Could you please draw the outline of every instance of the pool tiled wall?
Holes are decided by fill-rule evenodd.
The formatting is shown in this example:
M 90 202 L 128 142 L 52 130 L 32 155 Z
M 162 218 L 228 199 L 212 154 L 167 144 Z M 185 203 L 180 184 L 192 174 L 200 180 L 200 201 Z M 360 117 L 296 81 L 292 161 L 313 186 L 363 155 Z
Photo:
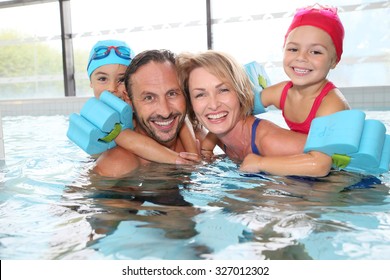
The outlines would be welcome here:
M 348 88 L 339 88 L 344 95 L 348 101 L 352 108 L 356 109 L 377 110 L 390 110 L 390 86 L 378 86 L 376 87 L 370 87 Z

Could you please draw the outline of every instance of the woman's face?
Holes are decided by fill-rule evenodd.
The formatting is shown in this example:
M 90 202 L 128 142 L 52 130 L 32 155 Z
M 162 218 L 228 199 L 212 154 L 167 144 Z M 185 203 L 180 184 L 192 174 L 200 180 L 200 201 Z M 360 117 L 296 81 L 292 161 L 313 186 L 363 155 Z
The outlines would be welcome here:
M 102 92 L 106 90 L 110 92 L 120 98 L 125 99 L 126 95 L 125 91 L 124 78 L 125 73 L 127 68 L 125 65 L 117 64 L 109 64 L 98 67 L 91 75 L 90 85 L 94 92 L 94 97 L 99 98 Z
M 209 72 L 204 68 L 199 67 L 194 69 L 190 74 L 188 83 L 189 87 L 191 101 L 194 112 L 198 120 L 211 132 L 218 136 L 222 136 L 228 133 L 236 124 L 240 118 L 240 104 L 236 92 L 231 85 L 221 80 Z

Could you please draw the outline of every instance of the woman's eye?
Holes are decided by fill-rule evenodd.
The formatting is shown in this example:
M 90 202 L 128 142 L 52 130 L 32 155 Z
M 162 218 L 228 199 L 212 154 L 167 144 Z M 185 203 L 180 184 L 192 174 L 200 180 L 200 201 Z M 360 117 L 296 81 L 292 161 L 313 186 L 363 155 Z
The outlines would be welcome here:
M 297 52 L 298 49 L 296 48 L 288 48 L 287 51 L 292 52 Z
M 118 78 L 118 83 L 124 83 L 125 79 L 124 78 L 120 78 L 119 80 Z
M 228 88 L 221 88 L 220 91 L 222 93 L 228 92 L 231 90 Z
M 196 92 L 192 94 L 194 97 L 195 98 L 199 98 L 204 96 L 206 94 L 203 92 Z

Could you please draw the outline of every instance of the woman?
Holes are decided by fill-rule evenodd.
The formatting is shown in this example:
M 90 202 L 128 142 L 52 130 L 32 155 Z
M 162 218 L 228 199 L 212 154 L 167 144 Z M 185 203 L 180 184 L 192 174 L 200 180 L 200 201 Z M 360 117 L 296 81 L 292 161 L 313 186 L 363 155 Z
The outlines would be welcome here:
M 192 110 L 191 116 L 194 121 L 201 124 L 218 138 L 219 145 L 232 160 L 243 161 L 239 170 L 247 172 L 265 172 L 277 175 L 297 175 L 317 177 L 326 176 L 329 172 L 332 164 L 331 157 L 317 151 L 303 154 L 303 149 L 306 139 L 306 135 L 290 131 L 282 128 L 269 121 L 258 119 L 251 115 L 253 104 L 253 96 L 250 82 L 242 66 L 232 57 L 221 52 L 213 51 L 207 51 L 199 54 L 192 54 L 184 53 L 178 56 L 177 62 L 181 83 L 190 101 Z

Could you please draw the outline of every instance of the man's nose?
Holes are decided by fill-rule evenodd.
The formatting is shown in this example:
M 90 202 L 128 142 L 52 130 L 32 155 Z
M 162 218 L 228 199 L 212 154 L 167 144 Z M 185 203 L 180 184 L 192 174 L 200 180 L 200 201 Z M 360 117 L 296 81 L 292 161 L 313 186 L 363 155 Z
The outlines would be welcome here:
M 172 112 L 172 110 L 169 102 L 164 98 L 165 99 L 160 100 L 159 104 L 158 105 L 158 112 L 161 116 L 166 118 L 170 116 Z

